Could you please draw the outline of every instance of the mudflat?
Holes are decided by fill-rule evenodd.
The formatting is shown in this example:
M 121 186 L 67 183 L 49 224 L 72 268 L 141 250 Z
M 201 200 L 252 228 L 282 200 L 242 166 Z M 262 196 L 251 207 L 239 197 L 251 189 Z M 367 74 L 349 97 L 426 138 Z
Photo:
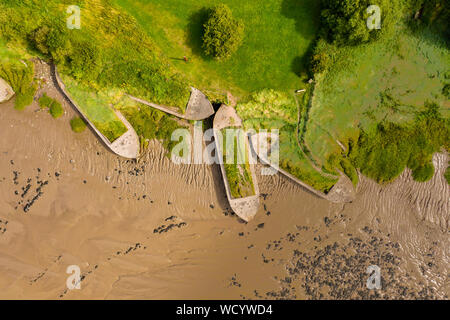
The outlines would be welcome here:
M 82 299 L 87 298 L 187 299 L 268 298 L 300 299 L 319 298 L 440 298 L 448 296 L 450 290 L 447 278 L 449 259 L 449 187 L 442 175 L 448 159 L 446 154 L 436 155 L 434 161 L 438 168 L 435 177 L 428 183 L 414 183 L 408 170 L 391 185 L 381 186 L 363 177 L 354 202 L 349 204 L 333 204 L 314 195 L 280 175 L 258 176 L 261 206 L 255 220 L 247 224 L 240 221 L 228 206 L 218 166 L 173 164 L 156 141 L 152 143 L 139 162 L 122 159 L 107 151 L 90 130 L 74 135 L 68 123 L 75 113 L 64 101 L 65 115 L 56 121 L 35 103 L 22 112 L 13 109 L 13 99 L 0 107 L 0 298 Z M 366 268 L 371 265 L 379 265 L 382 275 L 382 290 L 376 291 L 366 289 Z M 78 264 L 84 277 L 79 290 L 67 290 L 67 268 Z M 50 90 L 49 95 L 63 100 Z

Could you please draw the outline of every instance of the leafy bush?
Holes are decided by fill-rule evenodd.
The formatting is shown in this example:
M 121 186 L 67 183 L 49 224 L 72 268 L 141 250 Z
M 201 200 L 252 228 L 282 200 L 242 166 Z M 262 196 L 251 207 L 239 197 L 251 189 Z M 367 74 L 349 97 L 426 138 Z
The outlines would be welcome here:
M 316 53 L 312 55 L 310 62 L 310 69 L 312 73 L 321 73 L 325 71 L 329 64 L 330 59 L 328 54 L 324 52 L 319 52 L 321 53 Z
M 100 49 L 92 41 L 86 40 L 79 40 L 74 44 L 74 48 L 71 54 L 67 58 L 70 69 L 71 75 L 76 79 L 91 80 L 95 80 L 100 72 L 102 67 Z
M 243 131 L 239 131 L 235 137 L 233 131 L 238 129 L 230 127 L 221 131 L 223 139 L 222 152 L 226 177 L 229 184 L 231 194 L 233 198 L 243 198 L 251 196 L 255 194 L 254 184 L 249 163 L 247 146 L 242 144 L 243 139 L 247 139 Z M 232 130 L 229 134 L 228 136 L 228 130 Z M 233 141 L 226 141 L 231 138 Z M 234 159 L 230 159 L 232 155 Z
M 59 102 L 55 101 L 54 102 L 51 106 L 50 105 L 49 112 L 54 119 L 58 118 L 62 116 L 64 112 L 64 110 Z
M 171 135 L 176 129 L 181 128 L 180 124 L 168 115 L 158 110 L 143 105 L 139 105 L 139 108 L 134 106 L 129 105 L 120 109 L 121 112 L 127 119 L 141 138 L 141 144 L 143 140 L 151 140 L 155 139 L 160 141 L 167 151 L 171 151 L 178 142 L 170 139 Z
M 214 8 L 211 12 L 207 21 L 204 26 L 203 46 L 205 54 L 213 57 L 219 60 L 224 60 L 230 57 L 238 48 L 242 42 L 244 34 L 244 26 L 242 22 L 233 18 L 231 10 L 228 6 L 221 4 Z
M 51 98 L 45 93 L 39 99 L 38 101 L 41 108 L 50 108 L 54 100 Z
M 325 37 L 339 45 L 354 45 L 370 41 L 376 38 L 380 31 L 376 29 L 370 30 L 367 26 L 367 21 L 369 17 L 366 9 L 373 3 L 369 0 L 323 0 L 322 5 L 321 20 Z M 389 15 L 393 13 L 392 11 L 396 10 L 389 0 L 379 0 L 376 4 L 381 8 L 381 31 L 388 27 Z
M 443 89 L 442 92 L 442 93 L 446 98 L 450 99 L 450 84 L 446 84 Z
M 413 171 L 412 176 L 413 174 L 413 179 L 418 182 L 424 182 L 429 181 L 433 177 L 435 170 L 434 165 L 430 162 L 424 165 L 419 167 L 414 170 Z
M 42 97 L 38 101 L 41 108 L 48 108 L 49 112 L 52 116 L 55 119 L 60 117 L 63 115 L 64 111 L 60 103 L 57 101 L 51 98 L 45 93 L 44 93 Z
M 79 117 L 74 117 L 76 118 L 71 119 L 70 124 L 71 127 L 74 132 L 79 133 L 83 132 L 86 128 L 86 124 L 83 119 Z
M 350 157 L 353 165 L 357 168 L 360 168 L 362 173 L 379 182 L 389 182 L 396 178 L 407 167 L 412 168 L 414 178 L 418 181 L 425 181 L 433 175 L 434 171 L 430 160 L 434 152 L 439 152 L 443 145 L 448 151 L 450 140 L 450 123 L 449 119 L 443 119 L 439 113 L 437 105 L 433 104 L 426 104 L 426 110 L 418 113 L 415 122 L 401 126 L 397 124 L 389 123 L 380 123 L 374 132 L 368 132 L 362 131 L 357 145 L 351 151 Z

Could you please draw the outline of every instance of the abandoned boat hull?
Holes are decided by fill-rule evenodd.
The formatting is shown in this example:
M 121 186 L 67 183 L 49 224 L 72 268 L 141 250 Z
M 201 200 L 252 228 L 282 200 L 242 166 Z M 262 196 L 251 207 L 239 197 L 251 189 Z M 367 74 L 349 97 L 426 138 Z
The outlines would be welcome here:
M 253 182 L 254 195 L 242 198 L 234 198 L 231 193 L 230 185 L 227 177 L 223 161 L 219 161 L 228 201 L 232 210 L 242 219 L 247 222 L 251 221 L 257 213 L 259 208 L 259 189 L 255 172 L 255 166 L 250 162 L 250 169 Z M 216 151 L 219 156 L 223 154 L 222 146 L 217 141 L 221 141 L 218 135 L 221 130 L 230 127 L 242 127 L 242 122 L 233 108 L 223 104 L 216 114 L 214 120 L 213 129 L 214 127 L 214 137 L 216 145 Z M 245 134 L 245 139 L 246 149 L 248 153 L 248 160 L 252 156 L 248 136 Z

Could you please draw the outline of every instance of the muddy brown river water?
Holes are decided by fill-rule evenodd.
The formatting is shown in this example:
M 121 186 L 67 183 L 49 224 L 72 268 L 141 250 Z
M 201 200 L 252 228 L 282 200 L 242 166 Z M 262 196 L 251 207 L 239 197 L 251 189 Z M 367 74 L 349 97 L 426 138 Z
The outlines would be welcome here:
M 108 152 L 89 129 L 78 135 L 71 131 L 69 121 L 76 113 L 64 102 L 66 113 L 62 118 L 55 120 L 35 103 L 22 112 L 13 110 L 12 101 L 0 106 L 0 298 L 77 299 L 311 299 L 378 298 L 382 299 L 447 298 L 450 291 L 449 274 L 449 187 L 443 176 L 448 160 L 446 154 L 438 154 L 433 158 L 438 169 L 432 181 L 422 184 L 414 183 L 408 170 L 392 184 L 382 187 L 362 176 L 356 201 L 346 205 L 332 204 L 311 194 L 280 175 L 260 177 L 261 207 L 254 221 L 245 224 L 233 214 L 227 203 L 219 167 L 204 165 L 175 165 L 166 157 L 158 142 L 153 142 L 138 163 L 121 159 Z M 71 265 L 79 266 L 82 273 L 81 290 L 68 290 L 66 268 Z M 368 290 L 366 268 L 371 265 L 380 266 L 382 281 L 381 290 Z M 61 99 L 52 88 L 48 87 L 49 95 Z

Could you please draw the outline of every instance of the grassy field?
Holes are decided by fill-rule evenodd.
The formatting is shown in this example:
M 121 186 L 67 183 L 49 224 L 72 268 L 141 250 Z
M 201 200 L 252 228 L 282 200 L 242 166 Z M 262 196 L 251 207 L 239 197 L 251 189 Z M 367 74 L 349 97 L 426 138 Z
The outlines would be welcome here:
M 19 64 L 21 59 L 26 59 L 30 57 L 26 52 L 26 50 L 25 50 L 19 46 L 13 46 L 8 44 L 5 40 L 0 38 L 0 55 L 2 63 L 17 64 Z
M 339 47 L 323 42 L 325 52 L 330 54 L 332 62 L 324 74 L 317 75 L 310 103 L 307 91 L 302 97 L 298 96 L 300 111 L 300 122 L 297 128 L 297 108 L 292 97 L 281 92 L 267 90 L 252 95 L 237 106 L 238 113 L 245 121 L 245 126 L 255 128 L 280 129 L 280 166 L 320 191 L 327 191 L 334 184 L 324 173 L 338 175 L 341 171 L 349 176 L 355 186 L 358 182 L 357 169 L 379 182 L 391 182 L 407 167 L 413 170 L 413 176 L 416 181 L 426 181 L 431 178 L 434 170 L 431 160 L 432 154 L 445 148 L 449 151 L 450 131 L 450 105 L 445 89 L 450 82 L 450 53 L 447 43 L 429 28 L 411 31 L 407 26 L 399 24 L 396 31 L 373 43 L 357 46 Z M 298 149 L 295 132 L 299 129 L 299 140 L 304 153 Z
M 172 152 L 173 147 L 179 142 L 170 140 L 171 134 L 177 129 L 186 127 L 173 117 L 163 112 L 138 103 L 125 96 L 117 103 L 116 107 L 127 119 L 133 127 L 140 138 L 142 148 L 146 148 L 149 141 L 155 139 L 162 143 L 162 144 L 168 152 Z
M 249 0 L 244 2 L 235 0 L 138 0 L 75 0 L 82 10 L 82 29 L 68 31 L 65 25 L 68 0 L 37 0 L 15 1 L 0 0 L 0 39 L 6 40 L 8 44 L 28 53 L 55 61 L 67 84 L 67 89 L 92 121 L 112 141 L 124 132 L 124 127 L 112 112 L 111 106 L 121 109 L 145 141 L 151 138 L 160 139 L 170 149 L 169 131 L 179 124 L 162 114 L 128 102 L 123 104 L 125 92 L 156 103 L 177 107 L 183 113 L 189 97 L 189 86 L 193 85 L 206 92 L 210 98 L 218 97 L 227 91 L 240 98 L 236 109 L 247 127 L 281 130 L 281 166 L 316 189 L 326 192 L 337 182 L 325 173 L 337 175 L 340 170 L 348 175 L 356 186 L 358 181 L 356 169 L 380 182 L 392 181 L 405 167 L 411 168 L 416 181 L 426 181 L 434 172 L 430 156 L 443 147 L 449 149 L 449 122 L 450 54 L 448 42 L 424 24 L 414 30 L 399 18 L 376 40 L 367 44 L 351 46 L 337 46 L 320 39 L 316 49 L 328 57 L 324 73 L 316 74 L 314 86 L 307 85 L 307 59 L 319 32 L 320 2 L 312 0 Z M 221 62 L 205 57 L 201 49 L 202 28 L 208 9 L 219 3 L 225 3 L 232 9 L 233 15 L 245 23 L 245 37 L 242 45 L 229 61 Z M 23 107 L 32 87 L 15 85 L 25 93 L 17 95 L 16 104 Z M 0 49 L 4 61 L 18 61 L 18 53 L 6 50 L 5 41 Z M 294 89 L 313 88 L 299 100 L 299 107 L 293 96 Z M 16 79 L 30 81 L 30 71 L 24 69 L 24 76 L 10 77 L 12 83 Z M 414 15 L 401 11 L 407 18 Z M 22 19 L 30 15 L 34 19 Z
M 111 142 L 113 142 L 127 131 L 126 127 L 120 120 L 110 106 L 117 103 L 122 95 L 119 93 L 111 91 L 107 93 L 105 90 L 97 91 L 92 90 L 84 85 L 79 83 L 69 76 L 62 75 L 62 79 L 66 86 L 66 89 L 77 105 L 100 132 Z
M 245 134 L 243 131 L 239 131 L 235 128 L 226 128 L 221 131 L 223 139 L 223 145 L 222 150 L 224 166 L 226 177 L 230 187 L 230 192 L 233 198 L 243 198 L 255 195 L 255 191 L 249 162 L 248 153 L 249 151 L 246 144 L 244 144 Z M 233 135 L 237 132 L 239 132 L 236 137 Z
M 305 71 L 303 58 L 315 38 L 318 27 L 319 2 L 314 0 L 248 0 L 244 2 L 237 0 L 188 0 L 184 1 L 174 0 L 114 0 L 136 18 L 150 36 L 171 60 L 171 64 L 181 71 L 194 83 L 203 88 L 223 90 L 229 90 L 236 95 L 244 95 L 251 92 L 268 88 L 284 91 L 297 89 L 300 84 L 299 74 Z M 242 46 L 228 61 L 218 62 L 204 56 L 201 47 L 202 25 L 205 20 L 207 9 L 219 3 L 225 3 L 230 7 L 235 17 L 242 20 L 245 25 L 245 38 Z M 189 64 L 183 61 L 184 56 L 189 57 Z
M 386 128 L 393 124 L 404 127 L 402 135 L 410 138 L 410 145 L 421 137 L 412 133 L 418 113 L 426 110 L 427 103 L 432 102 L 436 104 L 441 118 L 448 119 L 450 115 L 449 101 L 443 94 L 444 85 L 449 82 L 450 51 L 444 41 L 429 30 L 425 29 L 415 33 L 403 26 L 392 36 L 370 44 L 336 49 L 330 45 L 328 51 L 333 54 L 334 63 L 330 69 L 318 78 L 318 84 L 314 93 L 314 100 L 310 111 L 304 139 L 314 156 L 327 171 L 333 172 L 337 169 L 343 170 L 337 163 L 344 152 L 336 141 L 340 141 L 349 150 L 353 142 L 353 151 L 362 132 L 374 139 L 380 124 L 384 123 Z M 382 176 L 389 179 L 376 179 L 382 181 L 389 181 L 396 177 L 407 165 L 409 154 L 402 155 L 407 159 L 400 159 L 399 152 L 390 153 L 394 156 L 384 164 L 379 163 L 377 171 L 387 171 L 393 169 L 391 173 L 385 175 L 368 170 L 372 177 Z M 365 162 L 369 162 L 375 158 L 375 153 L 367 150 Z M 389 168 L 389 163 L 397 162 L 402 164 L 399 168 Z M 432 144 L 431 140 L 422 143 L 422 147 Z M 439 151 L 439 146 L 429 149 L 433 152 Z M 431 161 L 431 155 L 427 154 L 427 163 Z M 366 169 L 371 165 L 363 165 Z M 395 148 L 401 148 L 398 144 Z

